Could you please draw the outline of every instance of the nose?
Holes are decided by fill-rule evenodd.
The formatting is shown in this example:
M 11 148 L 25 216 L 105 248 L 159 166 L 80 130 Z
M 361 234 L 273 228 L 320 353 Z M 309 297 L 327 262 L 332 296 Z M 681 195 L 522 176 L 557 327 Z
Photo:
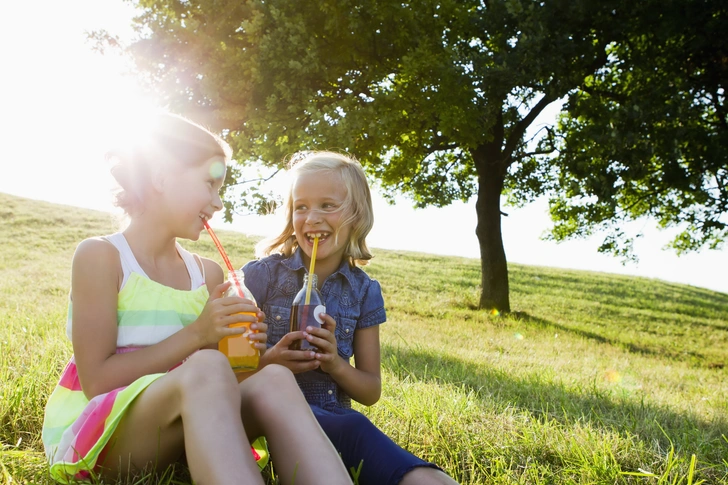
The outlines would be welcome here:
M 215 212 L 219 211 L 223 208 L 223 204 L 221 199 L 218 193 L 215 193 L 215 194 L 211 202 L 211 204 Z
M 322 220 L 321 214 L 320 214 L 318 210 L 312 209 L 313 210 L 309 210 L 306 216 L 306 223 L 310 225 L 315 225 L 321 222 Z

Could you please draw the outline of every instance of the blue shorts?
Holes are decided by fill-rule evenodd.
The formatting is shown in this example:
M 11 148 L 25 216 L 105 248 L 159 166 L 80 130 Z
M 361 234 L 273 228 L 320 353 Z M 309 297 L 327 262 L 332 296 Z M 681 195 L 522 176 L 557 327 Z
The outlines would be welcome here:
M 440 468 L 435 465 L 420 459 L 399 446 L 381 431 L 364 415 L 354 410 L 338 408 L 334 411 L 328 411 L 315 406 L 310 406 L 320 425 L 340 455 L 347 469 L 355 476 L 359 469 L 358 481 L 359 485 L 397 485 L 406 473 L 417 467 Z

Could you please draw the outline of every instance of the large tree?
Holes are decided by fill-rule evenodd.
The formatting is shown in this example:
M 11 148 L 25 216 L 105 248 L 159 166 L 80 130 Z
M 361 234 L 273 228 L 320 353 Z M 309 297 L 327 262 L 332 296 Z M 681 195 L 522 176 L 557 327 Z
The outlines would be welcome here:
M 274 166 L 299 149 L 331 148 L 352 151 L 389 192 L 410 194 L 416 206 L 441 206 L 475 197 L 482 270 L 481 308 L 510 311 L 507 263 L 501 237 L 501 202 L 504 189 L 530 188 L 530 195 L 546 188 L 534 175 L 548 171 L 549 161 L 529 152 L 525 132 L 547 105 L 577 90 L 582 93 L 609 62 L 609 48 L 621 42 L 636 8 L 634 2 L 579 0 L 420 0 L 411 3 L 391 0 L 323 0 L 316 2 L 281 0 L 138 0 L 140 38 L 129 47 L 143 72 L 168 98 L 169 105 L 221 129 L 231 142 L 241 163 L 256 161 Z M 544 132 L 543 152 L 550 152 L 557 146 L 552 132 Z M 433 235 L 447 238 L 447 228 L 433 227 Z

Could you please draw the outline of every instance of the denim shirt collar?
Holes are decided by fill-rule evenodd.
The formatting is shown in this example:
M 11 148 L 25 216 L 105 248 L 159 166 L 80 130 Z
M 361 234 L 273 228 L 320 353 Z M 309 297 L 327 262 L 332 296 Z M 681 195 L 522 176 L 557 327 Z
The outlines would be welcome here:
M 303 250 L 298 246 L 293 255 L 283 260 L 282 264 L 292 271 L 300 271 L 302 268 L 307 274 L 308 271 L 302 259 Z M 329 278 L 338 274 L 340 274 L 345 277 L 351 286 L 356 286 L 356 282 L 352 272 L 352 268 L 348 261 L 345 259 L 341 264 L 336 272 L 329 276 Z M 322 287 L 324 282 L 319 282 Z

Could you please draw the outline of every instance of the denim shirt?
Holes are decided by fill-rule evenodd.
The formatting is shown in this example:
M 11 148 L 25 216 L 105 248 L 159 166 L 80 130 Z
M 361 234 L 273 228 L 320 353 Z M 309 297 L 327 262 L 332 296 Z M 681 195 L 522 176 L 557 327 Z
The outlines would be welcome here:
M 335 331 L 339 355 L 348 362 L 353 354 L 353 339 L 356 330 L 380 324 L 386 321 L 384 303 L 379 283 L 371 278 L 362 270 L 344 261 L 337 271 L 328 277 L 319 287 L 328 313 L 337 323 Z M 276 254 L 248 263 L 243 267 L 245 285 L 250 289 L 258 305 L 265 314 L 268 327 L 268 348 L 274 345 L 288 332 L 292 301 L 303 284 L 303 277 L 307 272 L 299 247 L 291 257 Z M 328 374 L 318 370 L 296 374 L 296 379 L 309 404 L 328 410 L 351 408 L 351 399 Z

